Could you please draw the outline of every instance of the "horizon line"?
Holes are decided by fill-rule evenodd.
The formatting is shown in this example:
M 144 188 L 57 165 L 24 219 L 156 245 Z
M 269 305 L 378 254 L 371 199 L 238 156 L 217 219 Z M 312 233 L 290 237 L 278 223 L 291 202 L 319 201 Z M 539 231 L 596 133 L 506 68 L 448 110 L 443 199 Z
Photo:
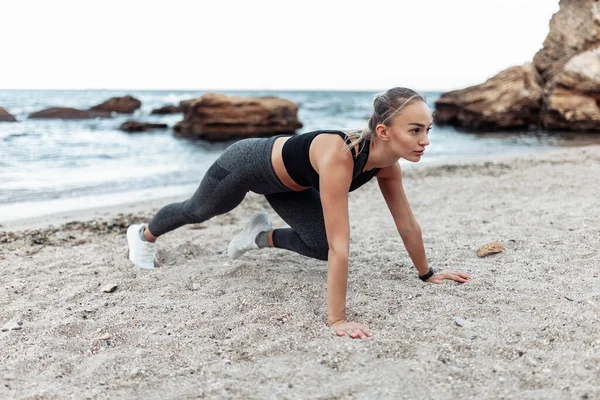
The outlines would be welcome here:
M 188 91 L 211 92 L 228 92 L 251 91 L 272 91 L 309 92 L 381 92 L 388 89 L 372 89 L 318 88 L 288 88 L 266 89 L 249 88 L 233 89 L 226 89 L 206 88 L 202 89 L 194 88 L 187 89 L 177 88 L 163 88 L 159 89 L 147 88 L 0 88 L 0 91 L 87 91 L 91 90 L 100 91 L 175 91 L 184 92 Z M 445 92 L 454 90 L 456 89 L 419 89 L 419 91 L 428 92 Z

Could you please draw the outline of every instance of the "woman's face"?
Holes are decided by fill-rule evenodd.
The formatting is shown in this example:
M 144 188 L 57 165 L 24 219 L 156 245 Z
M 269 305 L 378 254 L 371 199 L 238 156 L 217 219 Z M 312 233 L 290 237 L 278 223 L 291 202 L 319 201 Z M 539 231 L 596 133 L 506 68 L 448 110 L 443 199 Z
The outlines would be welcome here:
M 403 108 L 400 113 L 391 119 L 391 123 L 385 130 L 389 139 L 386 144 L 394 154 L 409 161 L 418 162 L 424 153 L 425 149 L 429 144 L 428 134 L 433 122 L 432 114 L 429 108 L 425 102 L 419 100 L 411 103 Z

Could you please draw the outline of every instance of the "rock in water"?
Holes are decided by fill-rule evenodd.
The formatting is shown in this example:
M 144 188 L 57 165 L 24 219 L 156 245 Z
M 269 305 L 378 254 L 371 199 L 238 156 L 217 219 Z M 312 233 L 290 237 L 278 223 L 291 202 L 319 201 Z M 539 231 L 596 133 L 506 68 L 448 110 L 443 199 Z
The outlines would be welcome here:
M 15 117 L 6 111 L 4 108 L 0 107 L 0 122 L 15 122 L 17 121 Z
M 175 125 L 176 136 L 188 137 L 216 141 L 220 141 L 250 137 L 265 137 L 277 134 L 292 134 L 302 126 L 297 117 L 298 106 L 291 101 L 271 96 L 248 98 L 237 96 L 228 96 L 216 93 L 208 93 L 199 98 L 181 102 L 184 112 L 184 119 Z
M 183 107 L 181 106 L 168 105 L 157 109 L 152 110 L 151 114 L 154 115 L 162 115 L 178 113 L 182 113 L 183 111 Z
M 127 114 L 132 114 L 133 112 L 141 107 L 141 101 L 131 96 L 125 96 L 123 97 L 115 97 L 108 100 L 94 107 L 90 108 L 90 111 L 113 112 Z
M 34 119 L 83 119 L 102 118 L 106 118 L 110 117 L 110 113 L 106 112 L 98 111 L 81 110 L 72 108 L 60 107 L 53 107 L 29 114 L 29 118 Z
M 133 120 L 129 120 L 122 124 L 119 129 L 126 132 L 145 132 L 154 129 L 164 129 L 168 128 L 168 124 L 158 124 L 144 123 L 137 121 Z

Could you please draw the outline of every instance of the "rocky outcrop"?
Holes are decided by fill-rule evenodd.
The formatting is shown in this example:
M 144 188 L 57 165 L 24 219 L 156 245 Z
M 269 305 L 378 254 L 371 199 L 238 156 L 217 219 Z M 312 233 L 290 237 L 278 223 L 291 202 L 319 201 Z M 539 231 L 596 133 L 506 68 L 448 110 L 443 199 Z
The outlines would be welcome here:
M 34 119 L 82 119 L 103 118 L 109 118 L 111 113 L 107 112 L 96 111 L 73 109 L 75 108 L 55 107 L 50 108 L 46 109 L 40 111 L 29 114 L 29 118 Z
M 549 33 L 542 48 L 535 56 L 532 64 L 528 63 L 521 67 L 511 67 L 480 85 L 443 94 L 436 103 L 436 123 L 453 125 L 473 129 L 479 129 L 539 127 L 551 130 L 600 131 L 600 0 L 560 0 L 560 10 L 552 17 Z
M 4 108 L 0 107 L 0 122 L 15 122 L 17 121 L 15 117 L 6 111 Z
M 184 112 L 182 106 L 169 105 L 156 109 L 152 110 L 151 114 L 156 115 L 163 115 L 170 114 L 180 113 Z
M 298 106 L 292 101 L 271 96 L 248 98 L 236 96 L 228 96 L 216 93 L 208 93 L 199 98 L 180 102 L 184 112 L 184 119 L 174 127 L 177 136 L 189 137 L 214 141 L 226 140 L 249 137 L 260 137 L 271 136 L 275 134 L 291 134 L 303 126 L 297 119 Z
M 541 79 L 531 62 L 524 65 L 510 68 L 504 71 L 480 85 L 444 94 L 437 102 L 435 118 L 436 122 L 460 126 L 465 126 L 473 129 L 506 128 L 527 128 L 531 125 L 537 124 L 541 106 L 542 94 Z
M 568 61 L 559 73 L 555 75 L 546 87 L 544 97 L 544 103 L 541 113 L 541 125 L 546 128 L 555 129 L 590 131 L 600 131 L 600 47 L 579 54 Z
M 131 96 L 126 96 L 122 97 L 115 97 L 108 100 L 94 107 L 90 108 L 91 111 L 112 112 L 120 113 L 125 114 L 132 114 L 133 112 L 141 107 L 141 101 Z
M 546 82 L 552 81 L 553 76 L 559 73 L 567 62 L 576 55 L 591 49 L 596 48 L 600 45 L 600 3 L 596 0 L 560 0 L 560 11 L 554 14 L 550 22 L 550 30 L 543 44 L 543 48 L 534 56 L 533 61 L 536 67 Z
M 128 120 L 119 127 L 120 130 L 127 132 L 144 132 L 155 129 L 164 129 L 168 128 L 168 124 L 159 124 L 145 123 L 133 120 Z

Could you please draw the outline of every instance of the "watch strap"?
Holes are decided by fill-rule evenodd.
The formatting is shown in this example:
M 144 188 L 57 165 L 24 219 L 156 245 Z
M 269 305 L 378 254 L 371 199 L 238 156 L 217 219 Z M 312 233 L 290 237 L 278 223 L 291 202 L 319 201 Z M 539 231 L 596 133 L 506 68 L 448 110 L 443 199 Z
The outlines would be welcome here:
M 424 275 L 419 275 L 419 278 L 423 281 L 425 281 L 429 279 L 429 278 L 435 274 L 435 270 L 434 269 L 430 267 L 429 272 Z

